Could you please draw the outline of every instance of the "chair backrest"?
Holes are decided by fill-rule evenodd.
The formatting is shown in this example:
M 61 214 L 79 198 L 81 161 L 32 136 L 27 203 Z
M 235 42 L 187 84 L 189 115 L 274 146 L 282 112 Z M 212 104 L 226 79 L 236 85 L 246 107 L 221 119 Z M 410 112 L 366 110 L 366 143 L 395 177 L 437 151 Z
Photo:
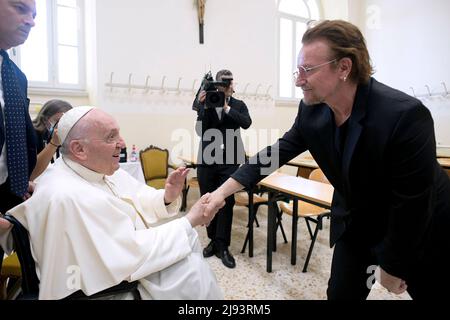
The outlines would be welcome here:
M 317 181 L 320 182 L 330 184 L 329 180 L 327 178 L 324 174 L 322 170 L 320 169 L 315 169 L 310 173 L 309 178 L 311 180 Z
M 154 179 L 162 178 L 166 178 L 168 175 L 168 170 L 169 166 L 168 161 L 169 157 L 169 153 L 167 149 L 162 149 L 152 145 L 144 150 L 140 150 L 140 159 L 143 170 L 144 176 L 146 181 Z
M 10 215 L 5 215 L 4 218 L 10 222 L 13 226 L 11 231 L 14 243 L 14 248 L 17 254 L 21 266 L 22 296 L 23 299 L 37 299 L 39 291 L 39 280 L 36 273 L 35 263 L 31 251 L 28 231 L 23 226 L 16 218 Z

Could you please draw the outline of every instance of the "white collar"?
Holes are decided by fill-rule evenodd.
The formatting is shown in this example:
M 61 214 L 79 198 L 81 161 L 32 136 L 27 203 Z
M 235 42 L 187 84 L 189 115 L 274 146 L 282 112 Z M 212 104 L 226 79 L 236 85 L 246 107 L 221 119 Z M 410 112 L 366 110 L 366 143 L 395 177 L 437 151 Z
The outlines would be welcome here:
M 90 182 L 99 182 L 104 181 L 105 175 L 94 171 L 80 164 L 69 159 L 63 155 L 62 156 L 62 161 L 72 170 L 81 177 L 86 180 Z

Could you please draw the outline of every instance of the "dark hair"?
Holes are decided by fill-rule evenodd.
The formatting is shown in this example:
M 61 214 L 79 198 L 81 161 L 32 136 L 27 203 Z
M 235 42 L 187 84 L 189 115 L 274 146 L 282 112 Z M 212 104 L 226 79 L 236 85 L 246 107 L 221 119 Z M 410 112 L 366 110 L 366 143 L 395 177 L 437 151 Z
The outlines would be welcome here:
M 222 77 L 225 76 L 229 77 L 233 77 L 233 75 L 231 71 L 224 69 L 225 70 L 221 70 L 217 72 L 216 77 L 216 81 L 222 81 Z
M 302 44 L 307 44 L 319 40 L 325 40 L 329 45 L 332 53 L 335 59 L 339 60 L 346 57 L 351 59 L 353 64 L 349 79 L 359 84 L 367 83 L 374 72 L 373 68 L 371 64 L 370 57 L 365 40 L 360 30 L 354 25 L 348 22 L 341 20 L 325 20 L 314 25 L 306 31 L 302 39 Z
M 43 132 L 47 131 L 46 121 L 54 115 L 59 113 L 63 113 L 68 111 L 68 110 L 72 109 L 72 105 L 66 101 L 54 99 L 45 103 L 39 112 L 37 116 L 33 121 L 33 125 L 36 131 Z

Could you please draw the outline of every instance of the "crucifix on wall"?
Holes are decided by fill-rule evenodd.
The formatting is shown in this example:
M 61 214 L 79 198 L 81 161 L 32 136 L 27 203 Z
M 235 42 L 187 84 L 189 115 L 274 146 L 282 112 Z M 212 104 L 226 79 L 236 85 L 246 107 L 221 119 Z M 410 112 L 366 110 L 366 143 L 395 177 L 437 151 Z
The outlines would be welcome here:
M 204 28 L 204 20 L 205 6 L 206 0 L 196 0 L 197 6 L 198 15 L 199 25 L 199 38 L 200 44 L 203 44 L 204 42 L 204 32 L 203 34 Z

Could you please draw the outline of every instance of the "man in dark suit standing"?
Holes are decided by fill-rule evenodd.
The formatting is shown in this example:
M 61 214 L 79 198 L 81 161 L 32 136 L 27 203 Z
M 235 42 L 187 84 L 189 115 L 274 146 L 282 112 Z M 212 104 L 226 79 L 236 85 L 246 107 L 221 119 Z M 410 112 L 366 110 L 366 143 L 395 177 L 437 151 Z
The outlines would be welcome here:
M 303 90 L 304 98 L 300 104 L 297 117 L 292 127 L 271 149 L 272 154 L 279 154 L 279 166 L 283 165 L 302 152 L 309 150 L 335 189 L 331 211 L 330 245 L 335 245 L 327 293 L 329 299 L 366 299 L 372 286 L 373 266 L 379 266 L 376 279 L 389 291 L 398 294 L 408 291 L 413 299 L 441 299 L 447 296 L 450 287 L 449 264 L 450 242 L 447 235 L 450 228 L 450 179 L 437 162 L 433 120 L 429 111 L 419 100 L 376 81 L 372 76 L 373 72 L 364 37 L 356 26 L 344 21 L 324 21 L 306 31 L 302 40 L 303 46 L 299 54 L 296 85 Z M 250 187 L 263 178 L 261 173 L 262 165 L 253 157 L 211 196 L 210 205 L 211 209 L 220 205 L 218 201 L 244 187 Z
M 252 122 L 246 104 L 242 101 L 232 97 L 234 92 L 233 83 L 233 74 L 228 70 L 220 70 L 216 76 L 216 81 L 225 83 L 217 86 L 217 90 L 224 93 L 225 97 L 224 105 L 209 106 L 206 91 L 200 91 L 198 97 L 194 103 L 198 115 L 197 119 L 196 130 L 201 138 L 198 159 L 198 167 L 197 172 L 201 195 L 214 191 L 222 184 L 238 169 L 239 165 L 245 163 L 245 152 L 239 128 L 248 129 Z M 234 195 L 225 198 L 225 205 L 215 217 L 207 228 L 208 237 L 212 240 L 203 251 L 204 258 L 215 255 L 220 258 L 225 266 L 229 268 L 235 268 L 235 261 L 228 249 L 230 243 L 234 201 Z M 214 101 L 217 96 L 214 92 L 211 101 Z
M 36 139 L 29 113 L 29 101 L 27 97 L 27 78 L 14 63 L 10 60 L 6 50 L 25 43 L 31 29 L 35 25 L 36 7 L 35 0 L 0 0 L 0 63 L 1 67 L 0 98 L 1 111 L 0 118 L 0 213 L 4 213 L 30 196 L 31 186 L 28 180 L 36 162 Z

